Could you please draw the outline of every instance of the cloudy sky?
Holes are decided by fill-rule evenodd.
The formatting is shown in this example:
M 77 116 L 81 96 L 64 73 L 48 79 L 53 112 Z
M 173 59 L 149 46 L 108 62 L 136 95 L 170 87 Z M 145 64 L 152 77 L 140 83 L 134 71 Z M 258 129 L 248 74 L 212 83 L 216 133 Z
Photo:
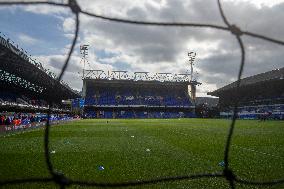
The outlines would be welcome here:
M 115 23 L 80 15 L 80 33 L 78 42 L 67 71 L 64 76 L 63 80 L 79 91 L 82 87 L 81 77 L 83 65 L 80 61 L 79 45 L 84 44 L 90 45 L 89 56 L 89 63 L 86 68 L 91 69 L 139 71 L 160 72 L 185 73 L 189 70 L 187 52 L 193 51 L 197 53 L 197 58 L 195 62 L 195 76 L 202 84 L 198 89 L 198 96 L 206 96 L 206 93 L 228 84 L 236 79 L 240 60 L 240 49 L 235 37 L 228 32 L 213 29 L 146 26 L 137 26 L 126 24 Z M 0 6 L 0 31 L 27 51 L 47 68 L 58 74 L 62 66 L 70 45 L 74 30 L 74 17 L 68 9 L 46 6 Z M 191 22 L 224 25 L 219 14 L 216 0 L 96 0 L 79 0 L 79 4 L 83 10 L 106 16 L 147 21 L 176 22 Z M 222 0 L 223 8 L 230 22 L 237 25 L 243 30 L 249 31 L 279 39 L 284 41 L 284 0 Z M 284 47 L 258 39 L 242 36 L 246 49 L 246 63 L 243 76 L 248 76 L 274 69 L 284 67 Z

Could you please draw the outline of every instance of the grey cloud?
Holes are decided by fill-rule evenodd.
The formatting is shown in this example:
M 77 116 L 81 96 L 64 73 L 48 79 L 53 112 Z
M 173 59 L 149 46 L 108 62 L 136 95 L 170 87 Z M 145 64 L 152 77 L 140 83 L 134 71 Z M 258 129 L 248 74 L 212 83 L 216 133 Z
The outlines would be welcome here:
M 116 45 L 121 47 L 126 50 L 122 53 L 131 53 L 140 58 L 141 62 L 145 64 L 158 64 L 163 61 L 171 62 L 175 65 L 179 54 L 187 50 L 189 40 L 193 39 L 198 42 L 219 42 L 218 49 L 211 51 L 209 56 L 204 59 L 200 59 L 197 66 L 201 71 L 200 79 L 207 83 L 215 84 L 219 87 L 229 83 L 236 78 L 240 64 L 240 49 L 235 36 L 228 32 L 199 28 L 195 29 L 187 28 L 176 28 L 140 26 L 136 26 L 112 23 L 101 21 L 95 22 L 93 27 L 102 36 L 112 40 Z M 149 20 L 210 23 L 224 25 L 221 18 L 216 1 L 204 1 L 198 0 L 187 3 L 181 1 L 168 1 L 165 7 L 158 9 L 147 2 L 144 7 L 134 7 L 127 11 L 127 17 L 132 19 L 141 20 Z M 258 8 L 251 4 L 243 2 L 225 2 L 223 5 L 225 12 L 231 22 L 236 24 L 245 30 L 248 30 L 273 37 L 283 38 L 284 26 L 277 24 L 279 17 L 284 19 L 284 3 L 270 8 L 266 7 Z M 248 76 L 273 69 L 278 68 L 283 66 L 283 48 L 276 45 L 272 45 L 262 40 L 244 37 L 244 41 L 247 53 L 247 62 L 245 66 L 244 76 Z
M 44 59 L 43 66 L 47 68 L 49 68 L 57 75 L 59 74 L 64 64 L 66 57 L 62 55 L 52 55 L 50 56 L 45 56 Z M 76 73 L 81 72 L 82 68 L 82 67 L 77 64 L 79 64 L 78 60 L 78 56 L 77 58 L 73 57 L 70 61 L 66 70 L 66 73 Z
M 202 71 L 201 76 L 203 75 L 206 77 L 210 76 L 210 79 L 207 80 L 208 83 L 216 83 L 216 81 L 211 79 L 213 75 L 218 76 L 218 74 L 223 77 L 218 78 L 217 76 L 218 81 L 224 80 L 225 81 L 221 83 L 228 82 L 229 79 L 236 78 L 238 71 L 239 67 L 239 63 L 238 56 L 233 54 L 226 54 L 222 55 L 220 54 L 216 54 L 206 59 L 199 61 L 201 62 L 197 65 Z
M 125 24 L 112 23 L 104 21 L 90 20 L 82 25 L 85 30 L 92 31 L 101 37 L 112 41 L 115 46 L 121 48 L 122 52 L 131 56 L 139 57 L 140 62 L 146 66 L 148 64 L 161 64 L 161 62 L 172 62 L 169 65 L 177 66 L 178 56 L 182 53 L 186 54 L 187 48 L 196 49 L 189 42 L 191 38 L 198 42 L 206 42 L 209 44 L 218 41 L 218 48 L 209 52 L 210 55 L 205 58 L 199 58 L 197 66 L 201 71 L 200 80 L 205 83 L 216 84 L 218 88 L 229 83 L 236 78 L 240 64 L 240 49 L 235 36 L 228 32 L 201 28 L 174 28 L 162 27 L 136 26 Z M 178 1 L 167 1 L 166 6 L 158 8 L 149 3 L 145 3 L 144 7 L 142 6 L 129 8 L 126 12 L 126 17 L 137 20 L 183 22 L 208 23 L 224 25 L 219 12 L 216 1 L 204 1 L 199 0 L 187 2 L 189 1 L 176 0 Z M 240 2 L 223 2 L 223 8 L 230 22 L 239 25 L 242 29 L 255 32 L 277 38 L 283 39 L 284 26 L 277 24 L 279 19 L 284 17 L 284 3 L 270 8 L 266 7 L 258 8 L 250 3 Z M 283 66 L 283 48 L 258 39 L 243 37 L 247 54 L 244 76 L 248 76 Z M 130 70 L 134 62 L 129 62 L 123 63 L 119 62 L 114 67 L 126 69 L 128 65 Z M 184 71 L 184 68 L 175 68 L 174 70 Z M 172 70 L 162 66 L 160 68 L 164 70 Z
M 208 37 L 212 36 L 214 32 L 198 28 L 196 29 L 160 27 L 138 26 L 129 25 L 90 20 L 89 22 L 85 24 L 86 28 L 91 31 L 93 30 L 108 39 L 112 39 L 115 44 L 135 53 L 141 58 L 143 62 L 148 63 L 163 61 L 172 61 L 176 60 L 177 53 L 186 48 L 186 43 L 189 39 L 194 38 L 198 40 L 208 40 Z M 164 21 L 181 21 L 185 22 L 189 20 L 193 17 L 198 17 L 195 13 L 194 7 L 185 7 L 182 1 L 168 1 L 167 6 L 161 10 L 158 10 L 149 4 L 146 4 L 145 8 L 137 7 L 128 10 L 127 15 L 128 18 L 140 20 L 148 20 L 150 19 Z M 208 12 L 206 10 L 198 14 L 203 16 L 203 12 Z M 211 19 L 213 18 L 211 14 L 208 13 Z
M 181 61 L 180 55 L 185 53 L 185 62 L 187 50 L 196 50 L 195 43 L 189 43 L 192 39 L 198 43 L 206 42 L 208 44 L 219 42 L 216 49 L 210 49 L 205 46 L 201 53 L 197 50 L 198 55 L 196 67 L 200 70 L 200 79 L 202 83 L 215 84 L 220 87 L 231 82 L 231 80 L 236 79 L 240 63 L 240 49 L 235 37 L 229 32 L 204 28 L 188 28 L 176 27 L 172 28 L 166 27 L 137 26 L 92 19 L 82 19 L 81 23 L 82 39 L 86 39 L 90 33 L 103 40 L 111 41 L 109 48 L 118 49 L 117 56 L 123 54 L 129 56 L 129 62 L 122 62 L 118 59 L 116 64 L 112 63 L 114 68 L 132 69 L 141 67 L 148 68 L 155 64 L 162 65 L 154 67 L 161 71 L 168 70 L 178 70 L 182 72 L 186 68 L 177 66 L 177 62 Z M 168 0 L 165 6 L 157 8 L 149 2 L 138 6 L 125 7 L 125 18 L 137 20 L 153 21 L 188 22 L 224 25 L 219 12 L 216 1 L 208 0 L 196 0 L 192 1 L 176 0 Z M 230 23 L 238 25 L 241 29 L 257 33 L 284 40 L 284 26 L 281 22 L 284 18 L 284 3 L 276 5 L 272 7 L 264 7 L 259 8 L 250 3 L 241 1 L 222 1 L 223 7 Z M 278 68 L 283 67 L 284 63 L 283 47 L 258 39 L 242 36 L 246 50 L 246 63 L 244 71 L 244 77 Z M 74 85 L 78 86 L 79 82 L 73 80 L 71 74 L 82 68 L 73 62 L 67 69 L 66 79 L 75 83 Z M 62 60 L 55 57 L 48 62 L 53 68 L 58 70 L 62 68 Z M 117 12 L 116 7 L 109 8 L 110 16 Z M 96 42 L 90 45 L 96 46 Z M 163 66 L 168 64 L 170 68 Z M 130 61 L 138 60 L 135 63 Z
M 82 89 L 82 85 L 83 83 L 80 77 L 80 75 L 75 72 L 66 72 L 63 77 L 63 80 L 66 81 L 67 81 L 67 83 L 75 89 L 80 91 Z

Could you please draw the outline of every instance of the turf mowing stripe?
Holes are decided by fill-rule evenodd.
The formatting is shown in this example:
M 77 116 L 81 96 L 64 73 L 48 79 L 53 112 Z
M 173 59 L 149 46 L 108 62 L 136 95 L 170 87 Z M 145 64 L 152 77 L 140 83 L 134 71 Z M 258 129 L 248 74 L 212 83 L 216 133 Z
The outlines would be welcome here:
M 232 144 L 231 146 L 241 149 L 248 151 L 249 151 L 260 154 L 274 157 L 281 158 L 281 159 L 284 158 L 283 156 L 280 156 L 268 153 L 255 150 L 251 148 L 247 148 L 239 146 Z
M 178 147 L 180 149 L 183 151 L 184 151 L 188 153 L 192 156 L 199 160 L 200 161 L 209 163 L 210 165 L 214 165 L 214 162 L 211 161 L 207 159 L 204 159 L 198 156 L 194 155 L 190 152 L 182 148 Z M 180 134 L 186 136 L 190 136 L 188 134 L 180 132 L 175 131 L 175 133 Z M 212 169 L 213 167 L 212 166 L 208 166 Z
M 204 161 L 205 163 L 206 161 L 209 168 L 209 170 L 214 170 L 214 163 L 211 161 L 207 159 L 206 160 L 198 156 L 194 155 L 190 152 L 189 151 L 177 146 L 172 144 L 173 143 L 170 143 L 163 139 L 158 139 L 155 137 L 150 137 L 153 138 L 157 141 L 162 142 L 163 142 L 163 145 L 170 147 L 177 150 L 179 152 L 185 153 L 185 154 L 189 155 L 191 159 L 197 162 L 198 164 L 203 165 L 204 165 Z M 176 133 L 178 133 L 177 131 Z M 187 134 L 186 135 L 187 137 Z

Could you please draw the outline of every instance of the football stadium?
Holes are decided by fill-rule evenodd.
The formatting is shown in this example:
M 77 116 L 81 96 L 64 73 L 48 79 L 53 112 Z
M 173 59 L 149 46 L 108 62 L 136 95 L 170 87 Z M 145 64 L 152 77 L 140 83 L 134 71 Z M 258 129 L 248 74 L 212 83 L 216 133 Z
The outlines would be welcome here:
M 242 188 L 247 189 L 266 188 L 280 189 L 284 187 L 284 66 L 242 77 L 245 59 L 242 59 L 238 78 L 228 84 L 213 90 L 209 89 L 206 97 L 200 97 L 198 92 L 203 82 L 194 77 L 193 69 L 196 53 L 187 53 L 191 70 L 178 73 L 167 72 L 137 71 L 128 70 L 86 69 L 88 45 L 81 45 L 79 50 L 75 44 L 78 33 L 78 26 L 73 43 L 60 74 L 54 74 L 47 66 L 36 60 L 6 35 L 0 34 L 0 188 L 7 188 L 194 188 L 214 189 L 223 188 Z M 71 64 L 70 57 L 79 52 L 84 64 L 80 81 L 82 88 L 80 92 L 62 79 L 63 73 L 68 72 L 67 66 Z M 70 0 L 68 4 L 47 3 L 71 8 L 72 14 L 85 14 L 75 1 Z M 107 18 L 102 19 L 130 24 L 160 25 L 152 22 L 140 22 Z M 235 25 L 228 27 L 228 31 L 238 39 L 244 34 Z M 284 46 L 284 42 L 266 37 L 265 39 Z M 163 25 L 171 25 L 171 23 L 159 23 Z M 244 48 L 240 44 L 241 52 Z

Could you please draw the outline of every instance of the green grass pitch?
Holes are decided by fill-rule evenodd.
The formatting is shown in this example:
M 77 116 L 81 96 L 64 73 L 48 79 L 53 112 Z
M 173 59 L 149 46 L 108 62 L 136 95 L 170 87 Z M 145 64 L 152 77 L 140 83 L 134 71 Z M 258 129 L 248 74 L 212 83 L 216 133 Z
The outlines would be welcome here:
M 135 180 L 147 180 L 155 178 L 171 176 L 186 175 L 197 173 L 221 171 L 223 167 L 218 164 L 223 160 L 224 148 L 230 120 L 204 119 L 131 119 L 127 120 L 119 119 L 100 119 L 96 120 L 81 120 L 58 126 L 51 127 L 50 142 L 51 159 L 56 170 L 62 172 L 72 179 L 103 182 L 117 182 Z M 264 181 L 266 180 L 284 178 L 284 121 L 271 121 L 261 122 L 253 120 L 237 120 L 230 153 L 230 166 L 238 177 Z M 0 180 L 35 177 L 49 177 L 44 157 L 43 141 L 44 129 L 38 129 L 30 132 L 18 133 L 14 135 L 0 136 Z M 228 188 L 228 184 L 224 178 L 205 179 L 177 181 L 127 188 L 214 188 Z M 37 184 L 7 185 L 3 188 L 57 188 L 57 184 L 51 183 L 43 184 L 38 182 Z M 237 188 L 284 188 L 284 184 L 267 187 L 246 186 L 237 184 Z M 69 188 L 84 188 L 77 186 L 72 186 Z

